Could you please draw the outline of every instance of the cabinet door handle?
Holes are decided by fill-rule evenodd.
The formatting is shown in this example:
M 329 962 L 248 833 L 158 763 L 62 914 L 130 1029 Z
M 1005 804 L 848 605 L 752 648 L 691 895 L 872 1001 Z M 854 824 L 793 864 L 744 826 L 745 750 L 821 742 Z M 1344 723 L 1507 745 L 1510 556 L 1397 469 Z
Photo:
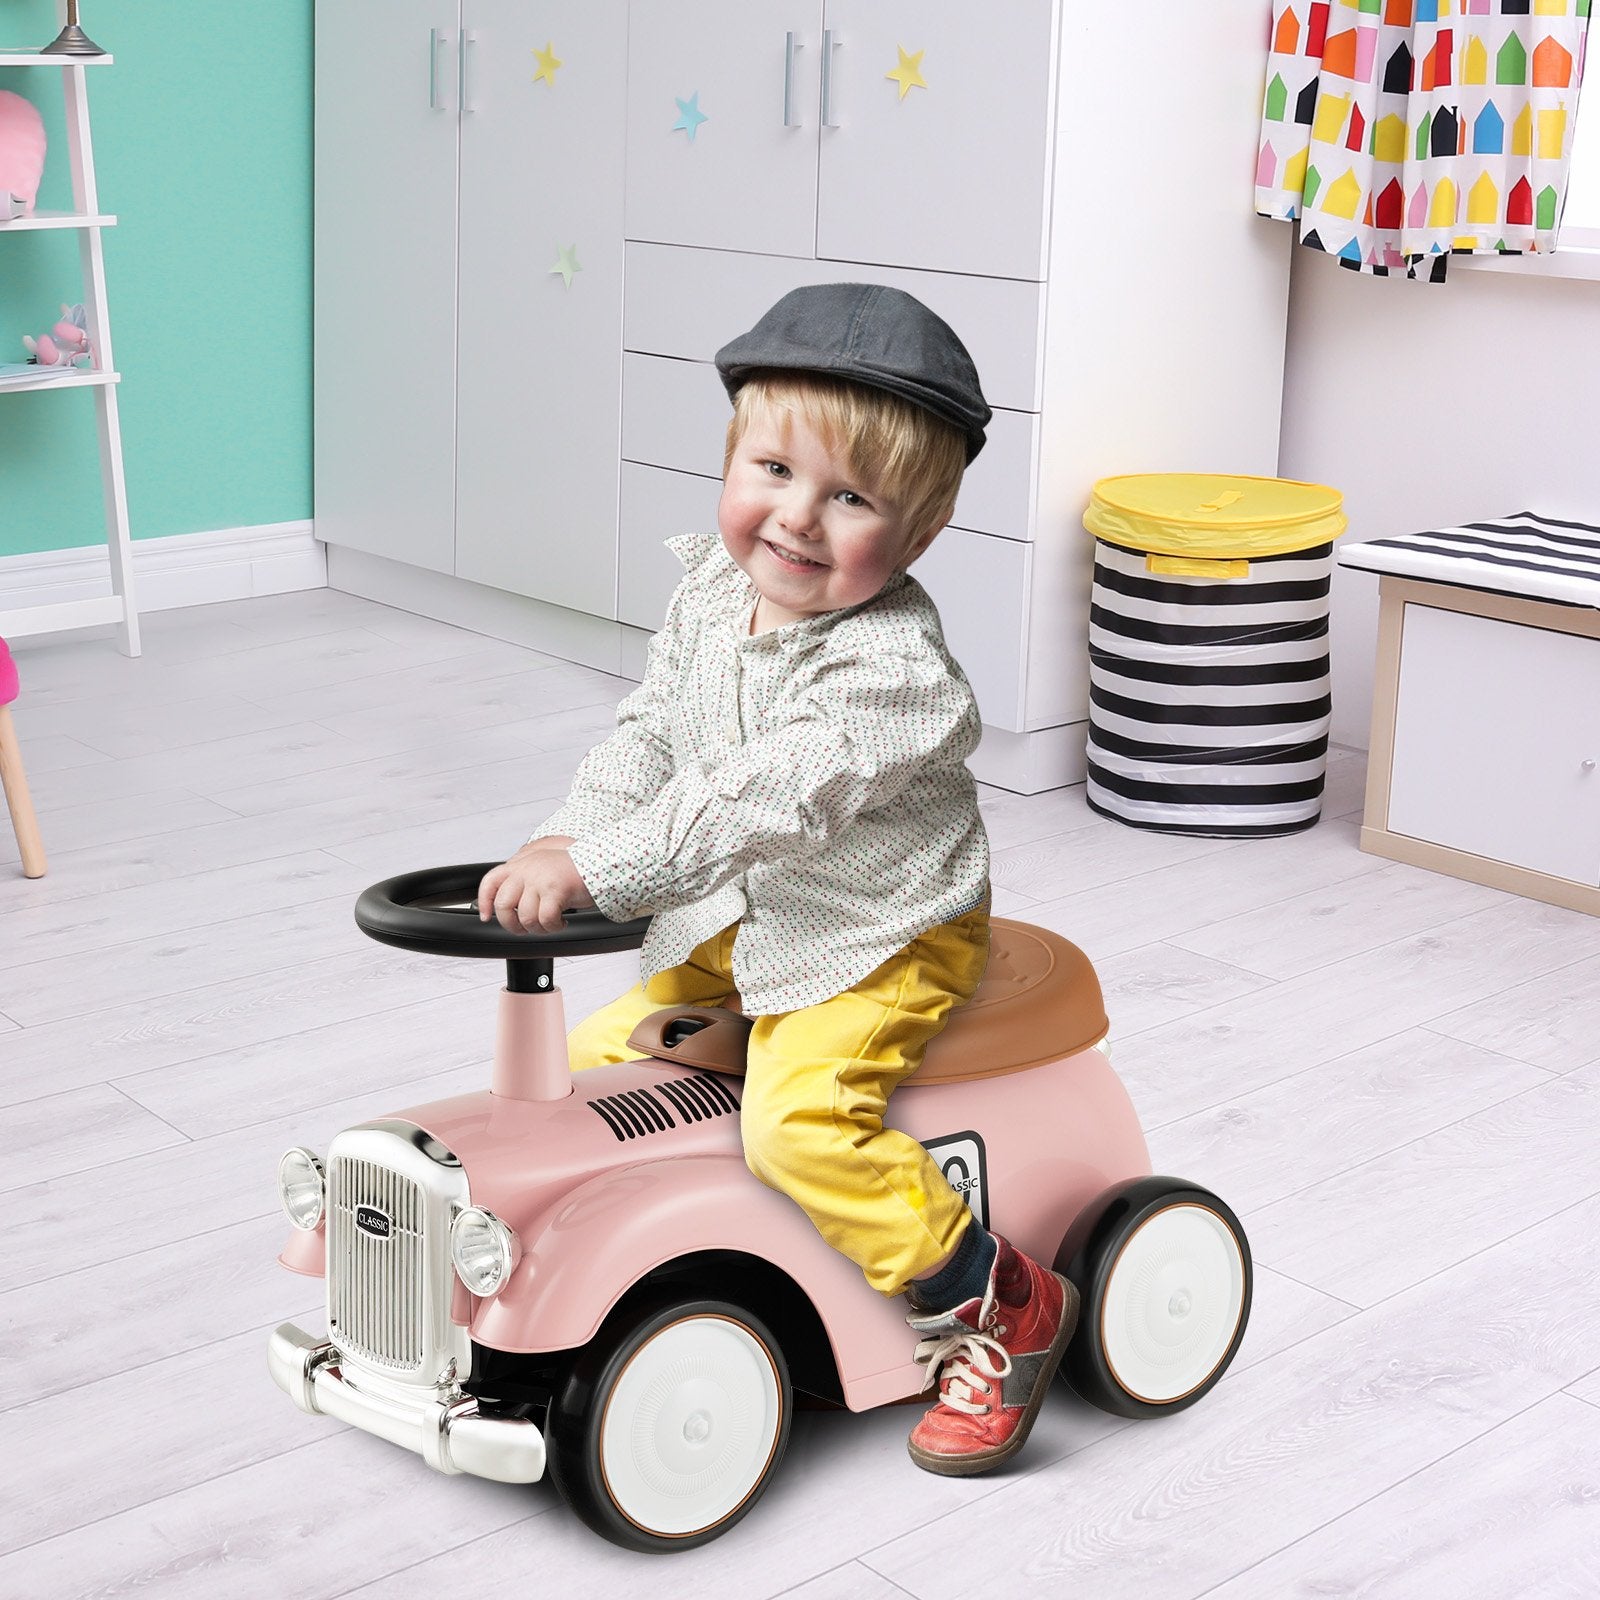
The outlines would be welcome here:
M 836 45 L 842 42 L 832 30 L 825 30 L 823 36 L 823 53 L 821 87 L 821 126 L 825 128 L 838 126 L 831 118 L 833 52 Z
M 793 31 L 786 33 L 783 113 L 783 127 L 800 126 L 793 120 L 793 81 L 795 54 L 798 49 L 803 48 L 803 44 L 797 44 Z
M 438 88 L 439 72 L 439 49 L 448 42 L 448 37 L 435 27 L 430 29 L 429 44 L 429 107 L 433 110 L 445 109 L 439 98 Z
M 1582 760 L 1581 767 L 1584 772 L 1591 772 L 1595 770 L 1596 766 L 1596 761 L 1593 757 Z
M 458 102 L 463 113 L 472 112 L 477 108 L 469 102 L 468 71 L 468 49 L 477 43 L 476 31 L 463 30 L 458 54 L 459 68 L 458 93 Z

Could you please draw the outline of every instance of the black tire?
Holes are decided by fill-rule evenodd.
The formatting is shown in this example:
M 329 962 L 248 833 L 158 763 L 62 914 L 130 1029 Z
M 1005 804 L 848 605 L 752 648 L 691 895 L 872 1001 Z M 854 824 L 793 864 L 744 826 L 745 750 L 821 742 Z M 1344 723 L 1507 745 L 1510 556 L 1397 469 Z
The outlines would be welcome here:
M 571 1508 L 591 1529 L 620 1546 L 645 1553 L 692 1549 L 722 1535 L 750 1511 L 771 1482 L 787 1446 L 793 1407 L 789 1370 L 777 1340 L 758 1317 L 729 1301 L 658 1293 L 618 1309 L 578 1356 L 551 1400 L 545 1428 L 549 1473 Z M 641 1394 L 649 1401 L 656 1426 L 627 1432 Z M 650 1372 L 664 1363 L 672 1369 L 651 1389 Z M 714 1468 L 718 1474 L 702 1486 L 698 1481 Z
M 1218 1382 L 1239 1349 L 1248 1320 L 1254 1287 L 1248 1240 L 1236 1216 L 1216 1195 L 1182 1179 L 1156 1175 L 1128 1181 L 1108 1190 L 1069 1234 L 1056 1258 L 1056 1270 L 1071 1278 L 1083 1298 L 1079 1323 L 1059 1373 L 1084 1400 L 1109 1413 L 1134 1419 L 1168 1415 L 1193 1405 Z M 1186 1326 L 1196 1304 L 1201 1317 Z

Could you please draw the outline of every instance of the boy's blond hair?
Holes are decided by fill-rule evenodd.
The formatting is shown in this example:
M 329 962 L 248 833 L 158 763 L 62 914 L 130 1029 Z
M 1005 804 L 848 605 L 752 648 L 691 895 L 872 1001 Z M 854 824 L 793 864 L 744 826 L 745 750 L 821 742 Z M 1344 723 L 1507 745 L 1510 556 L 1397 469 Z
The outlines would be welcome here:
M 802 417 L 834 451 L 842 454 L 849 472 L 895 505 L 905 520 L 908 551 L 926 534 L 935 533 L 950 520 L 966 464 L 966 442 L 960 430 L 918 405 L 885 391 L 844 379 L 802 371 L 775 370 L 755 373 L 739 388 L 727 432 L 724 474 L 745 431 L 758 416 L 788 413 Z

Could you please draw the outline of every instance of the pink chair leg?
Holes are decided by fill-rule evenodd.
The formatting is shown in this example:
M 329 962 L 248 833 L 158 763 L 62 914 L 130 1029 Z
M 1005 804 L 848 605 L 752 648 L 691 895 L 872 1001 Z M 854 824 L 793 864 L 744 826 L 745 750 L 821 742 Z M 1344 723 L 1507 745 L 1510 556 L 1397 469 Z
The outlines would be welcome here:
M 9 706 L 0 706 L 0 784 L 3 788 L 19 847 L 24 875 L 30 879 L 45 876 L 46 860 L 42 841 L 30 796 Z

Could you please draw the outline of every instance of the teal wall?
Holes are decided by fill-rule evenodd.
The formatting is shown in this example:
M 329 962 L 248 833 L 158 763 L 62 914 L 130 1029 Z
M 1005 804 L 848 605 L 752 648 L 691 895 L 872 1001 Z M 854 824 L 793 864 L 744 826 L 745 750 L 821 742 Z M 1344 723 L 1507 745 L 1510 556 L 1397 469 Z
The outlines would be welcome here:
M 101 210 L 120 219 L 103 237 L 119 393 L 131 530 L 135 539 L 311 517 L 311 373 L 313 0 L 79 0 L 82 27 L 115 61 L 87 72 Z M 94 390 L 0 395 L 0 556 L 104 543 Z M 20 336 L 49 330 L 62 303 L 85 299 L 76 231 L 0 235 L 0 362 L 27 359 Z M 0 71 L 0 86 L 33 100 L 44 111 L 50 144 L 40 205 L 69 210 L 72 195 L 58 71 L 33 67 Z M 55 0 L 0 0 L 0 47 L 34 47 L 49 42 L 60 25 Z

